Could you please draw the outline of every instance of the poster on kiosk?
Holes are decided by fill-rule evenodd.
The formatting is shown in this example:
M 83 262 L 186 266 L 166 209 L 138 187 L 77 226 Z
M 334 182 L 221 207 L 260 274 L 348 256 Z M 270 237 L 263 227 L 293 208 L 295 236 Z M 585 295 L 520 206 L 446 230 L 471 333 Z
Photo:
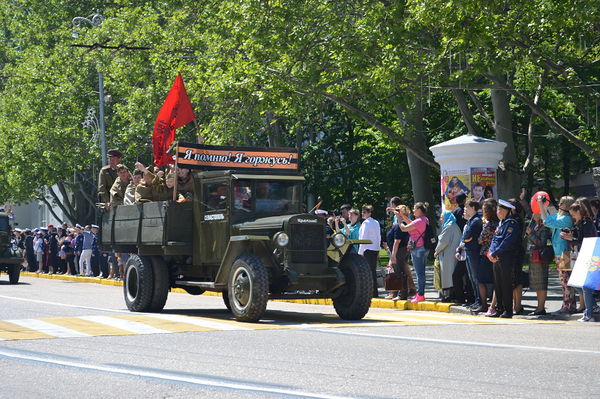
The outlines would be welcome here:
M 496 187 L 496 169 L 490 168 L 466 168 L 462 169 L 443 170 L 441 183 L 445 209 L 451 211 L 457 208 L 458 204 L 456 202 L 455 196 L 462 192 L 467 196 L 467 200 L 473 198 L 477 200 L 481 203 L 487 198 L 497 198 Z

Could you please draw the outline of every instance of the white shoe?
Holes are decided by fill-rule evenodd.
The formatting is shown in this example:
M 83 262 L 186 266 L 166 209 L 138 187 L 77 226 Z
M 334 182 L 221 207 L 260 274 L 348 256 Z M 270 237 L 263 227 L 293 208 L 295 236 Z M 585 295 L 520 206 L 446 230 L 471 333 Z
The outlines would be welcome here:
M 390 293 L 383 299 L 392 299 L 394 296 L 394 294 Z
M 400 295 L 398 295 L 393 298 L 392 299 L 393 301 L 397 301 L 401 299 Z
M 595 320 L 592 316 L 591 318 L 584 315 L 581 319 L 577 320 L 580 322 L 595 322 Z

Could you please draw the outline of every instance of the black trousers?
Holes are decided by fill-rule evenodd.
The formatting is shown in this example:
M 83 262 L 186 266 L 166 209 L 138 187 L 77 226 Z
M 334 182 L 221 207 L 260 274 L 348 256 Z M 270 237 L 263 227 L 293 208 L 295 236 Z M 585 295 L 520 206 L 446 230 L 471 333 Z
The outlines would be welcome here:
M 106 253 L 100 253 L 100 270 L 102 274 L 105 279 L 109 274 L 110 272 L 108 262 L 108 254 Z
M 26 251 L 26 255 L 28 266 L 28 271 L 33 272 L 37 271 L 38 269 L 37 259 L 35 254 L 32 249 L 31 251 Z
M 91 260 L 92 273 L 95 277 L 99 276 L 100 272 L 100 253 L 95 251 L 94 250 Z
M 458 303 L 462 304 L 466 302 L 471 303 L 475 303 L 475 298 L 471 282 L 469 281 L 467 266 L 465 261 L 458 261 L 452 276 L 452 278 L 455 296 Z
M 364 252 L 364 257 L 370 267 L 372 273 L 373 283 L 373 298 L 377 298 L 379 296 L 377 284 L 377 277 L 376 272 L 378 251 L 366 250 Z
M 499 255 L 499 261 L 494 264 L 494 287 L 496 295 L 497 305 L 497 310 L 500 312 L 505 312 L 511 316 L 513 313 L 513 305 L 512 307 L 513 292 L 511 280 L 511 270 L 513 266 L 513 252 L 510 250 Z

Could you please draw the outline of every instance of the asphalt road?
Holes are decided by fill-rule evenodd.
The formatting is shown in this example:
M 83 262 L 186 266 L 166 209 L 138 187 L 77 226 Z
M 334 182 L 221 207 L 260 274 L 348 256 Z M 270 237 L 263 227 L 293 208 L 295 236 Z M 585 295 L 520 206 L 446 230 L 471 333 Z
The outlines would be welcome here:
M 598 374 L 600 367 L 600 323 L 555 323 L 521 320 L 502 320 L 441 313 L 372 309 L 364 321 L 350 323 L 341 321 L 330 306 L 269 302 L 266 317 L 257 324 L 237 323 L 226 311 L 221 298 L 171 293 L 165 310 L 159 315 L 129 313 L 125 307 L 121 287 L 22 277 L 18 285 L 9 285 L 5 275 L 0 280 L 0 340 L 1 398 L 228 398 L 285 397 L 320 398 L 343 397 L 361 398 L 568 397 L 598 397 L 600 389 Z

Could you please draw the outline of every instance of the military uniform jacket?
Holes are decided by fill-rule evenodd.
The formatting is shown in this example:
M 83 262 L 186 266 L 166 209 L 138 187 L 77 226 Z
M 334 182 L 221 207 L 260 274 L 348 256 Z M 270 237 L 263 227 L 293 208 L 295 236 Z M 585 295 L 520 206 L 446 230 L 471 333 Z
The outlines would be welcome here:
M 177 185 L 177 189 L 178 193 L 185 197 L 188 192 L 193 194 L 194 192 L 194 180 L 191 173 L 190 173 L 189 177 L 183 180 L 179 178 L 178 177 Z
M 106 203 L 110 201 L 110 191 L 112 187 L 118 176 L 116 170 L 112 169 L 110 165 L 105 165 L 100 171 L 98 183 L 98 193 L 100 197 L 102 202 Z
M 143 180 L 136 188 L 135 195 L 135 204 L 141 204 L 147 202 L 158 201 L 160 196 L 158 192 L 151 186 L 153 185 L 147 186 Z
M 111 207 L 114 207 L 123 204 L 127 187 L 129 183 L 124 183 L 118 176 L 110 190 L 110 199 Z
M 505 220 L 501 220 L 492 239 L 489 251 L 492 256 L 496 258 L 505 251 L 512 250 L 514 247 L 517 239 L 520 238 L 520 231 L 518 223 L 512 216 L 508 216 Z

